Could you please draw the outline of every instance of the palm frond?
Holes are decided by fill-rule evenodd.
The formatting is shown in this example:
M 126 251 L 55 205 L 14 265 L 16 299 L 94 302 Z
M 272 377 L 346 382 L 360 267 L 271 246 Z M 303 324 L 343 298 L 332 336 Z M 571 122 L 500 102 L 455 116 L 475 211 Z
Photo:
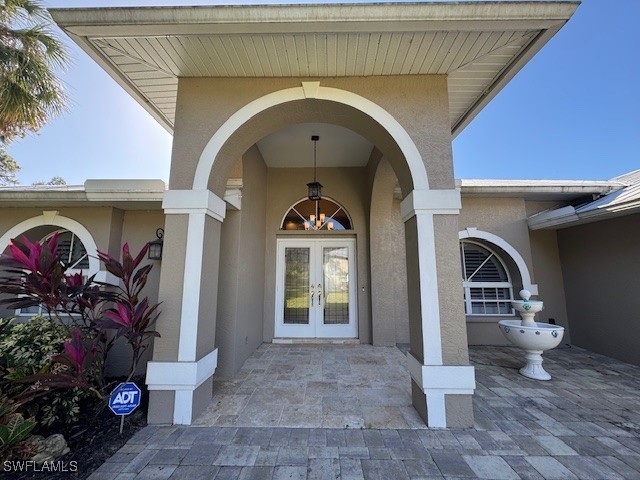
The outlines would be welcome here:
M 47 26 L 49 15 L 37 0 L 5 0 L 0 7 L 0 138 L 5 143 L 30 131 L 37 131 L 51 118 L 62 113 L 65 109 L 67 98 L 62 84 L 57 78 L 54 71 L 65 67 L 67 63 L 66 50 L 62 42 L 55 37 Z

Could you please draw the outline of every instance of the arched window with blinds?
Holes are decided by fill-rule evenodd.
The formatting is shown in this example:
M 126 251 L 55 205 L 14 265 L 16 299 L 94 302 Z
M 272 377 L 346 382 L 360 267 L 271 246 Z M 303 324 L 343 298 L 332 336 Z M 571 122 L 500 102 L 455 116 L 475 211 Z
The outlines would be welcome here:
M 85 247 L 77 236 L 72 232 L 66 229 L 62 229 L 51 233 L 44 237 L 41 241 L 41 243 L 45 243 L 56 233 L 58 233 L 58 252 L 63 262 L 71 271 L 78 270 L 85 270 L 89 268 L 89 258 Z
M 513 297 L 512 283 L 508 271 L 503 262 L 495 252 L 484 246 L 474 242 L 465 240 L 460 243 L 463 284 L 464 290 L 465 311 L 466 315 L 514 315 L 513 309 L 510 302 Z

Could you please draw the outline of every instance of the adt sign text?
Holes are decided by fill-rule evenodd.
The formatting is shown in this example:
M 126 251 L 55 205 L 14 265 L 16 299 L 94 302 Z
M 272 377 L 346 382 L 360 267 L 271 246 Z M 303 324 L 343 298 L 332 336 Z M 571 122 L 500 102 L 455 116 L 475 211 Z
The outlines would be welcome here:
M 140 404 L 141 398 L 141 391 L 135 383 L 131 382 L 119 384 L 112 392 L 109 399 L 109 408 L 117 415 L 128 415 L 134 411 Z

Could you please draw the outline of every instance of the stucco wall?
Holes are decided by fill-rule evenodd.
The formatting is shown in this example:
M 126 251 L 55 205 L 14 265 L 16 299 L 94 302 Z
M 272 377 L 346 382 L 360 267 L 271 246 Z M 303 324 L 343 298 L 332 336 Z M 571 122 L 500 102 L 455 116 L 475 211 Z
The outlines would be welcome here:
M 0 218 L 0 235 L 2 235 L 12 227 L 22 222 L 31 218 L 41 216 L 45 210 L 50 211 L 57 211 L 59 216 L 68 217 L 80 223 L 90 232 L 94 239 L 99 250 L 104 251 L 109 251 L 110 231 L 112 227 L 112 217 L 114 209 L 110 207 L 90 207 L 80 208 L 56 207 L 54 208 L 3 208 Z
M 573 344 L 609 356 L 640 366 L 640 333 L 637 300 L 640 290 L 639 283 L 640 261 L 640 214 L 558 230 L 558 239 L 567 303 L 567 311 Z
M 451 138 L 448 108 L 448 90 L 445 76 L 424 76 L 320 78 L 321 85 L 350 91 L 373 101 L 389 112 L 406 130 L 416 145 L 427 167 L 430 188 L 453 188 L 453 167 L 451 159 Z M 300 87 L 302 81 L 314 81 L 308 78 L 236 78 L 232 79 L 212 78 L 179 78 L 170 182 L 171 189 L 191 188 L 197 163 L 206 144 L 219 127 L 234 113 L 255 99 L 273 92 L 293 87 Z M 410 189 L 411 182 L 396 145 L 385 130 L 371 122 L 370 117 L 334 103 L 315 100 L 270 109 L 263 114 L 257 115 L 247 124 L 240 128 L 220 153 L 215 173 L 209 181 L 210 189 L 221 196 L 226 181 L 238 158 L 258 140 L 279 128 L 301 122 L 324 122 L 338 124 L 353 130 L 372 141 L 385 155 L 394 167 L 406 194 Z
M 265 250 L 265 226 L 267 179 L 267 169 L 258 148 L 254 146 L 242 157 L 234 171 L 234 175 L 242 175 L 243 183 L 241 211 L 228 210 L 222 226 L 220 273 L 220 281 L 218 287 L 217 329 L 216 344 L 219 350 L 219 361 L 216 375 L 221 378 L 232 376 L 263 341 L 263 326 Z
M 462 198 L 462 208 L 459 218 L 459 230 L 474 228 L 494 234 L 500 237 L 516 249 L 524 259 L 531 274 L 532 270 L 531 249 L 529 239 L 529 231 L 526 222 L 526 214 L 525 201 L 521 198 Z M 469 345 L 507 345 L 507 341 L 500 332 L 496 323 L 505 316 L 477 316 L 467 315 L 467 328 Z M 514 263 L 505 255 L 497 251 L 507 266 L 514 286 L 513 293 L 518 299 L 517 293 L 521 288 L 521 280 Z M 493 250 L 497 250 L 494 245 L 488 244 Z
M 241 211 L 227 211 L 226 216 L 221 228 L 220 261 L 218 292 L 216 339 L 216 345 L 219 349 L 218 360 L 218 366 L 216 370 L 216 375 L 221 378 L 231 377 L 236 372 L 235 355 L 235 340 L 238 291 L 238 262 L 241 216 Z
M 319 168 L 317 176 L 319 182 L 324 185 L 323 196 L 333 199 L 344 207 L 351 217 L 354 229 L 345 233 L 356 237 L 357 261 L 358 321 L 359 339 L 364 343 L 371 343 L 370 301 L 369 294 L 370 290 L 368 266 L 369 256 L 366 213 L 369 202 L 366 168 Z M 268 168 L 268 181 L 266 221 L 264 324 L 264 341 L 271 341 L 274 335 L 275 313 L 276 247 L 278 237 L 290 238 L 301 233 L 307 237 L 314 232 L 289 232 L 280 230 L 282 218 L 294 204 L 307 196 L 306 184 L 313 176 L 313 169 L 305 168 Z M 326 236 L 331 237 L 342 233 L 336 232 Z
M 520 198 L 484 198 L 462 197 L 462 209 L 459 219 L 460 231 L 470 227 L 497 235 L 513 247 L 522 257 L 529 270 L 532 282 L 538 284 L 539 290 L 538 298 L 544 301 L 545 309 L 537 315 L 536 320 L 546 322 L 551 317 L 560 325 L 567 326 L 563 283 L 557 244 L 554 231 L 544 231 L 530 232 L 526 222 L 528 215 L 555 205 L 558 202 L 530 202 Z M 470 345 L 509 344 L 498 329 L 496 323 L 505 316 L 467 316 L 467 328 Z M 487 242 L 480 241 L 496 251 L 505 263 L 510 274 L 513 285 L 513 294 L 516 299 L 522 284 L 517 267 L 510 257 L 502 250 Z
M 77 207 L 75 208 L 3 208 L 0 218 L 0 235 L 21 222 L 42 215 L 43 210 L 54 210 L 59 212 L 57 217 L 67 217 L 78 222 L 88 230 L 100 251 L 107 252 L 111 255 L 120 258 L 122 245 L 127 242 L 134 256 L 146 242 L 155 239 L 156 228 L 164 226 L 164 214 L 160 209 L 152 211 L 124 210 L 108 207 Z M 126 373 L 130 366 L 130 347 L 123 341 L 117 341 L 111 351 L 107 371 L 110 376 Z M 147 285 L 142 294 L 149 297 L 149 303 L 158 302 L 158 288 L 161 262 L 154 262 L 154 267 L 149 275 Z M 43 235 L 60 227 L 52 226 L 40 226 L 23 233 L 33 240 L 39 240 Z M 145 367 L 144 363 L 151 355 L 150 349 L 139 366 L 139 372 L 143 372 Z M 4 316 L 13 315 L 14 312 L 3 309 L 0 314 Z
M 265 284 L 265 240 L 267 201 L 267 168 L 258 148 L 254 146 L 242 158 L 243 183 L 241 219 L 241 242 L 239 246 L 239 268 L 238 277 L 239 287 L 237 316 L 239 321 L 235 339 L 236 351 L 236 368 L 240 368 L 243 363 L 257 348 L 263 342 L 263 328 Z
M 570 326 L 568 320 L 564 285 L 557 234 L 556 230 L 539 230 L 530 232 L 530 240 L 534 274 L 539 286 L 539 298 L 545 302 L 544 310 L 539 314 L 538 318 L 546 322 L 552 319 L 558 324 L 565 328 L 563 343 L 571 343 L 571 337 Z M 557 201 L 526 201 L 526 211 L 528 217 L 539 212 L 560 206 L 565 203 Z
M 400 212 L 400 200 L 393 198 L 397 179 L 389 163 L 384 159 L 379 162 L 374 162 L 375 174 L 371 186 L 370 226 L 371 315 L 372 319 L 372 336 L 374 345 L 387 346 L 409 342 L 407 278 L 404 227 Z

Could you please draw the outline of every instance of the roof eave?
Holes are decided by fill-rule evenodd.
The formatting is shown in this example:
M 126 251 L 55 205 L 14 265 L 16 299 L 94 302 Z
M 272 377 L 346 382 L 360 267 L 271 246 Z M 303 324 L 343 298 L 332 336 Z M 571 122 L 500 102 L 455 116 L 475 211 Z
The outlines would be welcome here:
M 417 29 L 423 31 L 449 29 L 479 30 L 486 29 L 528 29 L 540 31 L 518 56 L 507 65 L 493 82 L 487 86 L 482 97 L 474 101 L 452 127 L 452 136 L 459 134 L 487 104 L 572 16 L 580 3 L 575 1 L 535 2 L 499 2 L 343 4 L 202 6 L 198 7 L 134 7 L 63 9 L 49 9 L 57 24 L 168 131 L 173 132 L 173 122 L 141 92 L 96 49 L 88 39 L 93 36 L 124 35 L 142 36 L 147 35 L 235 33 L 263 33 L 328 32 L 366 31 L 373 28 L 378 31 L 409 31 Z

